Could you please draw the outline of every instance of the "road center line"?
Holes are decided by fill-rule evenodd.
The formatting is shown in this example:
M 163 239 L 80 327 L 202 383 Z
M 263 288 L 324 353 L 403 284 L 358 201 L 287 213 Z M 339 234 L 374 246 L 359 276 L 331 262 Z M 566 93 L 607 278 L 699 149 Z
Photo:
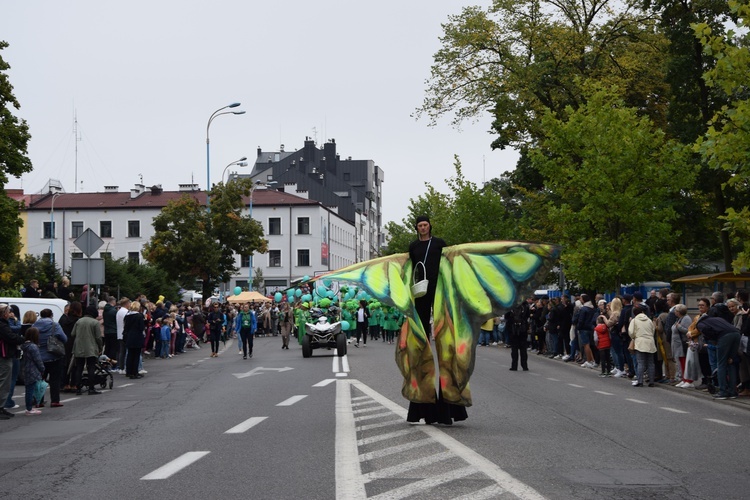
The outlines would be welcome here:
M 348 355 L 344 355 L 342 358 L 342 371 L 346 373 L 350 373 L 350 369 L 348 361 Z
M 312 387 L 324 387 L 336 381 L 336 379 L 325 379 L 313 385 Z
M 626 400 L 637 403 L 642 404 L 649 404 L 648 402 L 640 400 L 630 398 L 626 398 Z
M 566 384 L 572 387 L 579 388 L 584 388 L 584 386 L 579 385 L 570 383 Z
M 245 421 L 235 426 L 224 432 L 226 434 L 236 434 L 243 433 L 258 424 L 264 420 L 269 417 L 251 417 Z
M 740 425 L 720 420 L 717 419 L 707 418 L 705 420 L 723 425 L 733 427 L 740 427 Z
M 660 407 L 660 409 L 672 412 L 681 414 L 685 414 L 689 413 L 689 412 L 673 408 L 667 407 Z
M 141 480 L 158 480 L 168 478 L 177 472 L 205 456 L 211 452 L 208 451 L 200 451 L 196 452 L 188 452 L 141 478 Z
M 352 401 L 350 384 L 350 380 L 337 380 L 336 387 L 336 405 L 335 409 L 336 419 L 335 444 L 335 488 L 337 500 L 365 500 L 367 496 L 358 458 L 359 454 L 357 443 L 357 432 L 351 405 Z M 366 397 L 359 397 L 355 400 L 369 399 Z
M 337 374 L 340 370 L 339 369 L 339 357 L 337 356 L 336 349 L 334 349 L 334 353 L 332 359 L 332 372 Z
M 282 402 L 277 404 L 276 406 L 290 406 L 298 402 L 307 397 L 307 395 L 296 395 Z
M 597 390 L 593 392 L 600 394 L 610 396 L 614 395 L 614 394 L 603 391 L 599 391 Z

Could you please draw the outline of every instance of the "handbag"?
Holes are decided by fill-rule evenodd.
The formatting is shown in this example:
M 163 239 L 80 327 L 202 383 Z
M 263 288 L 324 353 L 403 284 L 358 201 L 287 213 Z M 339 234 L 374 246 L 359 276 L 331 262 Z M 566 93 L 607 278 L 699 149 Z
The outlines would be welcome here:
M 429 282 L 426 278 L 426 269 L 423 262 L 418 262 L 414 268 L 413 279 L 414 283 L 411 287 L 412 294 L 414 298 L 418 298 L 426 295 L 428 287 Z M 421 264 L 425 278 L 416 283 L 416 271 Z
M 47 351 L 53 356 L 57 358 L 62 358 L 65 354 L 65 347 L 64 343 L 53 334 L 48 337 L 47 344 Z
M 35 383 L 34 392 L 34 398 L 39 405 L 44 397 L 46 391 L 49 386 L 49 384 L 43 380 L 39 380 Z
M 631 339 L 631 340 L 628 347 L 628 351 L 632 353 L 635 352 L 635 339 Z

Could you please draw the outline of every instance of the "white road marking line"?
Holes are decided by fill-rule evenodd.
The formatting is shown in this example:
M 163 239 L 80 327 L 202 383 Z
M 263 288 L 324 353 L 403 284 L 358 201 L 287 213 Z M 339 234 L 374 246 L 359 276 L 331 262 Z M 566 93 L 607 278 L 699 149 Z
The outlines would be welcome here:
M 133 383 L 128 383 L 126 384 L 122 384 L 117 387 L 122 388 L 134 385 Z
M 348 355 L 344 355 L 342 358 L 342 371 L 349 373 L 350 371 L 350 367 L 348 361 Z
M 363 462 L 392 455 L 428 445 L 434 444 L 434 441 L 428 437 L 415 441 L 394 446 L 371 452 L 365 453 L 359 455 L 359 460 Z
M 505 492 L 500 486 L 494 484 L 480 490 L 463 495 L 462 496 L 453 498 L 452 500 L 479 500 L 492 499 L 497 498 Z
M 355 422 L 358 422 L 366 420 L 370 420 L 388 416 L 392 413 L 389 411 L 379 413 L 357 417 L 354 418 Z
M 393 415 L 391 415 L 397 419 L 388 420 L 383 422 L 375 423 L 377 424 L 358 425 L 356 431 L 365 431 L 374 429 L 379 428 L 386 427 L 402 423 L 403 419 L 397 415 Z
M 209 358 L 203 358 L 205 359 L 201 359 L 197 360 L 197 363 L 201 363 L 205 361 L 207 361 L 205 360 Z
M 73 398 L 68 398 L 60 401 L 61 403 L 65 403 L 76 400 L 81 399 L 78 397 L 71 397 Z
M 269 417 L 251 417 L 245 421 L 235 426 L 224 432 L 226 434 L 236 434 L 243 433 Z
M 572 387 L 579 388 L 584 388 L 584 386 L 579 385 L 570 383 L 566 384 Z
M 648 402 L 631 398 L 626 398 L 626 400 L 637 403 L 642 404 L 649 404 Z
M 385 440 L 396 438 L 408 435 L 416 432 L 416 429 L 410 428 L 396 431 L 388 433 L 379 434 L 371 437 L 358 440 L 357 444 L 360 446 L 374 443 L 379 442 Z
M 471 465 L 466 467 L 445 472 L 438 475 L 432 476 L 385 492 L 379 495 L 370 498 L 372 499 L 386 499 L 391 500 L 405 498 L 454 480 L 469 476 L 478 473 Z
M 364 401 L 356 403 L 352 403 L 352 407 L 354 408 L 358 407 L 369 406 L 375 405 L 380 406 L 376 401 L 370 401 Z
M 371 399 L 369 396 L 357 396 L 359 397 L 355 397 L 351 398 L 351 401 L 359 401 Z
M 603 391 L 599 391 L 597 390 L 593 392 L 608 396 L 613 396 L 614 394 Z
M 353 410 L 353 414 L 357 415 L 365 413 L 371 413 L 377 411 L 381 411 L 382 409 L 383 408 L 379 405 L 375 405 L 377 406 L 373 406 L 365 408 L 360 408 Z
M 559 379 L 548 377 L 547 380 L 552 381 L 560 381 Z
M 449 451 L 445 451 L 435 454 L 429 455 L 413 460 L 401 463 L 397 465 L 376 470 L 369 473 L 363 474 L 364 481 L 369 482 L 378 479 L 388 478 L 414 469 L 420 469 L 428 465 L 445 460 L 451 459 L 456 457 Z
M 347 373 L 343 372 L 338 372 L 340 373 L 336 373 L 336 377 L 347 377 L 348 375 Z
M 420 426 L 420 429 L 457 456 L 471 465 L 476 472 L 483 473 L 498 484 L 503 485 L 505 491 L 520 498 L 530 500 L 545 499 L 541 494 L 529 486 L 513 477 L 494 463 L 488 460 L 473 450 L 433 426 Z M 375 391 L 368 386 L 356 380 L 348 381 L 362 392 L 379 402 L 394 413 L 405 419 L 408 413 L 406 409 Z
M 335 349 L 333 350 L 332 367 L 332 372 L 337 374 L 340 370 L 339 369 L 339 358 L 337 355 L 337 350 Z
M 532 376 L 541 376 L 540 374 L 533 372 L 528 373 Z
M 336 379 L 324 379 L 324 380 L 313 385 L 312 387 L 324 387 L 336 381 Z
M 358 400 L 369 399 L 365 397 L 351 398 L 350 380 L 338 380 L 336 386 L 336 404 L 335 408 L 336 420 L 335 445 L 335 487 L 337 500 L 365 500 L 367 496 L 358 459 L 357 433 L 351 406 L 352 400 Z
M 740 425 L 716 419 L 706 418 L 705 420 L 723 425 L 733 427 L 740 427 Z
M 156 480 L 168 478 L 177 472 L 205 456 L 211 452 L 208 451 L 201 451 L 197 452 L 188 452 L 141 478 L 141 480 Z
M 660 409 L 661 409 L 672 412 L 682 414 L 686 414 L 690 412 L 668 407 L 660 407 Z
M 276 406 L 290 406 L 298 402 L 307 397 L 307 395 L 296 395 L 282 402 L 277 404 Z

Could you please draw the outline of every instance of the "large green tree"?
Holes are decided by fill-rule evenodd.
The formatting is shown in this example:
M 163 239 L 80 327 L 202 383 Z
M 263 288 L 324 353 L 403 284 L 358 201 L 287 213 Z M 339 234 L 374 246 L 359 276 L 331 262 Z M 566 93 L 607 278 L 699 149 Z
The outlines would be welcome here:
M 182 282 L 191 282 L 198 278 L 203 281 L 202 295 L 209 298 L 215 285 L 227 281 L 237 272 L 236 255 L 249 255 L 254 252 L 265 253 L 267 244 L 261 224 L 241 212 L 246 205 L 242 198 L 250 195 L 253 185 L 249 179 L 239 179 L 226 184 L 218 183 L 210 193 L 210 210 L 206 209 L 196 198 L 187 194 L 178 200 L 170 203 L 153 221 L 155 233 L 142 252 L 145 259 L 164 270 L 172 277 Z
M 495 0 L 489 8 L 467 7 L 443 26 L 442 46 L 435 55 L 425 99 L 416 115 L 427 115 L 432 122 L 447 114 L 454 114 L 454 124 L 490 111 L 494 119 L 492 133 L 497 136 L 492 144 L 495 148 L 515 147 L 524 148 L 544 135 L 540 119 L 548 109 L 561 115 L 569 107 L 574 110 L 586 101 L 582 83 L 594 78 L 609 86 L 617 85 L 625 102 L 658 122 L 663 120 L 666 92 L 662 69 L 666 40 L 655 29 L 655 19 L 645 14 L 637 0 Z
M 705 84 L 711 90 L 720 92 L 727 97 L 727 104 L 718 109 L 708 122 L 705 136 L 699 137 L 696 143 L 696 150 L 700 152 L 704 161 L 718 177 L 725 181 L 719 188 L 729 191 L 747 194 L 750 190 L 750 83 L 750 48 L 748 44 L 747 30 L 750 25 L 750 7 L 743 2 L 731 1 L 726 5 L 736 17 L 739 30 L 726 32 L 721 27 L 717 30 L 711 23 L 704 22 L 693 26 L 700 39 L 706 57 L 716 58 L 716 65 L 705 73 Z M 747 198 L 739 200 L 738 207 L 727 207 L 726 213 L 720 214 L 726 222 L 723 232 L 727 238 L 731 235 L 740 247 L 737 257 L 731 264 L 736 272 L 750 268 L 750 212 Z
M 531 151 L 532 162 L 546 178 L 545 188 L 549 196 L 547 220 L 555 222 L 554 241 L 563 245 L 562 261 L 568 274 L 585 288 L 600 290 L 617 290 L 621 284 L 646 280 L 684 263 L 679 243 L 682 234 L 671 225 L 677 216 L 672 201 L 683 196 L 684 189 L 692 183 L 690 172 L 682 169 L 687 156 L 686 148 L 676 142 L 667 140 L 664 133 L 647 118 L 638 116 L 637 110 L 625 106 L 618 93 L 595 88 L 587 98 L 587 102 L 577 110 L 568 109 L 565 120 L 548 111 L 541 123 L 548 134 L 538 148 Z
M 19 177 L 23 174 L 32 170 L 32 165 L 27 152 L 28 143 L 31 137 L 29 133 L 27 123 L 14 115 L 11 108 L 20 109 L 20 104 L 13 93 L 13 89 L 6 71 L 11 68 L 0 55 L 0 235 L 0 272 L 8 274 L 7 267 L 18 258 L 20 248 L 19 229 L 23 224 L 19 215 L 21 205 L 8 197 L 5 188 L 10 176 Z M 0 51 L 8 46 L 7 42 L 0 40 Z

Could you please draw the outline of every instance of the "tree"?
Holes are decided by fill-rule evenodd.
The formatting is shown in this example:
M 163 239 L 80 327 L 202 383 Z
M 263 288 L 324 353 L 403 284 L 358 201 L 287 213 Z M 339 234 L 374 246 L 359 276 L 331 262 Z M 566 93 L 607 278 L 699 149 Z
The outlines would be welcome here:
M 15 117 L 10 108 L 20 109 L 20 104 L 13 94 L 13 88 L 6 72 L 10 67 L 0 55 L 0 215 L 0 232 L 3 236 L 0 240 L 0 273 L 8 273 L 8 267 L 18 258 L 20 247 L 19 229 L 23 224 L 20 215 L 20 204 L 8 197 L 5 188 L 10 176 L 18 177 L 32 170 L 32 165 L 27 152 L 28 143 L 31 138 L 26 121 Z M 7 42 L 0 40 L 0 51 L 8 46 Z
M 200 278 L 203 282 L 202 296 L 210 297 L 216 284 L 226 282 L 237 272 L 236 255 L 248 255 L 254 252 L 265 253 L 267 243 L 263 236 L 262 226 L 250 217 L 242 215 L 242 210 L 246 205 L 242 198 L 250 195 L 253 185 L 249 179 L 239 179 L 225 184 L 219 183 L 210 191 L 210 210 L 201 205 L 195 197 L 185 195 L 177 201 L 170 202 L 153 221 L 155 233 L 150 241 L 144 246 L 143 255 L 145 259 L 167 272 L 169 276 L 182 282 Z
M 179 301 L 179 284 L 164 271 L 152 265 L 139 263 L 122 258 L 116 260 L 108 258 L 105 262 L 105 281 L 108 294 L 118 297 L 136 298 L 138 294 L 143 294 L 150 300 L 156 303 L 156 298 L 160 295 L 173 302 Z
M 450 194 L 441 193 L 428 183 L 426 194 L 410 202 L 409 214 L 400 225 L 391 222 L 385 226 L 391 238 L 388 247 L 389 254 L 407 251 L 410 243 L 416 238 L 414 222 L 419 215 L 427 215 L 435 229 L 435 234 L 446 240 L 449 245 L 474 242 L 517 238 L 519 233 L 513 213 L 507 210 L 506 201 L 489 183 L 481 187 L 465 179 L 462 173 L 460 160 L 456 156 L 454 165 L 456 176 L 447 180 Z
M 658 122 L 663 120 L 666 90 L 661 69 L 666 40 L 654 28 L 655 20 L 642 11 L 637 0 L 495 0 L 485 12 L 479 7 L 465 7 L 460 15 L 450 17 L 449 22 L 443 25 L 442 48 L 435 54 L 423 104 L 417 111 L 417 116 L 427 115 L 432 123 L 445 114 L 454 113 L 454 125 L 489 110 L 494 118 L 492 133 L 498 135 L 492 144 L 493 148 L 526 147 L 543 136 L 540 119 L 548 109 L 563 116 L 568 106 L 575 111 L 585 100 L 582 84 L 589 79 L 596 79 L 608 86 L 617 85 L 625 102 Z
M 705 136 L 697 138 L 695 148 L 713 171 L 722 174 L 725 183 L 720 187 L 747 194 L 750 186 L 750 100 L 748 82 L 750 78 L 750 49 L 747 43 L 747 36 L 731 31 L 724 33 L 721 29 L 717 30 L 709 23 L 701 23 L 694 26 L 706 55 L 716 59 L 716 65 L 705 73 L 705 82 L 709 88 L 718 90 L 727 96 L 728 103 L 716 111 L 709 121 Z M 737 244 L 741 245 L 738 255 L 731 264 L 736 273 L 750 266 L 750 214 L 746 198 L 737 210 L 730 206 L 720 217 L 725 221 L 724 232 L 727 236 L 732 236 Z M 736 16 L 740 32 L 745 31 L 750 24 L 750 6 L 736 1 L 730 1 L 727 5 Z
M 684 263 L 678 242 L 681 234 L 671 226 L 676 217 L 672 200 L 682 196 L 685 188 L 693 183 L 691 173 L 682 169 L 687 157 L 686 148 L 665 138 L 665 134 L 644 117 L 639 117 L 636 110 L 626 107 L 616 92 L 594 88 L 583 106 L 576 110 L 568 109 L 564 121 L 550 112 L 545 115 L 542 125 L 548 134 L 537 149 L 530 151 L 532 162 L 547 180 L 545 186 L 552 199 L 547 205 L 547 220 L 555 222 L 555 242 L 563 245 L 562 261 L 569 276 L 588 289 L 617 290 L 622 283 L 639 282 Z

